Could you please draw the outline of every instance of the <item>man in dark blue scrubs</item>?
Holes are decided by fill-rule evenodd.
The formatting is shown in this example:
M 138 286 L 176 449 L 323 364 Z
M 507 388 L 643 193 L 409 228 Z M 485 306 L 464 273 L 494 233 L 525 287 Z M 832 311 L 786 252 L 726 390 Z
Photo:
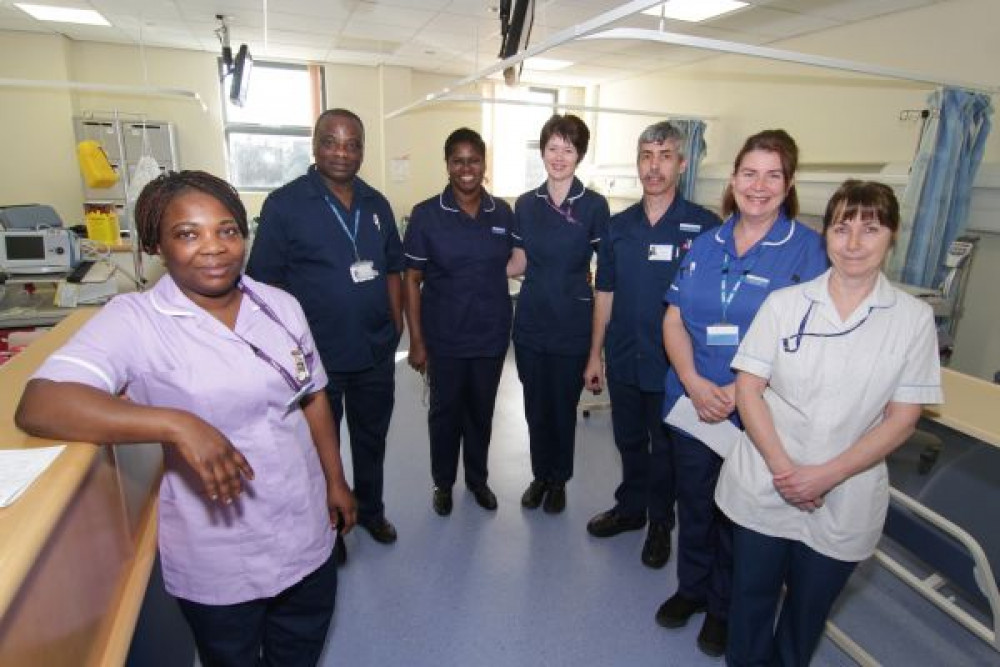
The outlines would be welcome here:
M 324 111 L 316 121 L 313 138 L 314 163 L 305 174 L 271 193 L 265 200 L 247 268 L 247 275 L 290 291 L 302 305 L 329 378 L 327 391 L 338 425 L 345 413 L 352 452 L 354 490 L 358 503 L 358 521 L 376 541 L 387 544 L 396 541 L 396 530 L 383 514 L 383 467 L 387 434 L 394 403 L 394 355 L 403 326 L 401 294 L 402 247 L 392 210 L 386 198 L 358 177 L 364 154 L 364 127 L 359 117 L 346 109 Z
M 599 250 L 591 350 L 585 374 L 586 388 L 599 392 L 603 384 L 601 352 L 604 347 L 608 388 L 610 393 L 614 438 L 622 459 L 622 481 L 615 492 L 616 506 L 593 517 L 586 528 L 595 537 L 608 537 L 646 526 L 648 516 L 649 528 L 640 560 L 649 567 L 662 568 L 670 557 L 670 532 L 674 524 L 674 473 L 671 461 L 671 440 L 661 418 L 667 361 L 662 334 L 665 294 L 683 257 L 696 235 L 721 223 L 716 214 L 686 200 L 677 191 L 677 183 L 686 166 L 682 133 L 667 121 L 647 127 L 638 139 L 637 169 L 643 189 L 643 200 L 612 217 L 608 233 Z

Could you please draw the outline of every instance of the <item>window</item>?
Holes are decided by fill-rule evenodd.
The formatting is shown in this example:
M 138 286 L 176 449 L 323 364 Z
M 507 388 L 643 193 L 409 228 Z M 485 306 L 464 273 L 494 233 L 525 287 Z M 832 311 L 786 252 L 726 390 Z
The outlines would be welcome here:
M 271 190 L 305 173 L 312 160 L 311 139 L 312 126 L 320 110 L 324 107 L 323 67 L 256 61 L 253 67 L 246 103 L 241 109 L 229 100 L 231 75 L 224 76 L 221 83 L 230 180 L 239 190 L 262 191 Z
M 529 105 L 497 103 L 488 110 L 484 107 L 484 114 L 493 113 L 492 147 L 493 155 L 494 194 L 502 196 L 515 196 L 525 191 L 536 187 L 545 180 L 546 176 L 540 153 L 539 134 L 544 123 L 556 112 L 558 90 L 538 88 L 500 88 L 497 92 L 497 98 L 532 103 Z M 484 117 L 484 127 L 490 127 L 489 119 Z

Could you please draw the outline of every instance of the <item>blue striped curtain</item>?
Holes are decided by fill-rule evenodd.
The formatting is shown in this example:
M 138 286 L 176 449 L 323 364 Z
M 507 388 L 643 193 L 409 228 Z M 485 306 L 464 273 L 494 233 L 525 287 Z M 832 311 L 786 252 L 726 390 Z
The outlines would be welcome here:
M 986 141 L 991 128 L 992 104 L 989 95 L 952 88 L 943 88 L 931 94 L 928 99 L 931 115 L 924 127 L 902 202 L 902 227 L 897 238 L 896 249 L 889 266 L 889 276 L 908 284 L 931 288 L 941 280 L 941 266 L 949 245 L 964 229 L 967 223 L 973 183 L 984 153 Z
M 704 140 L 705 122 L 700 120 L 692 119 L 677 120 L 671 119 L 669 122 L 685 134 L 686 140 L 682 149 L 687 161 L 686 171 L 681 176 L 678 186 L 678 190 L 684 198 L 690 201 L 694 201 L 695 189 L 700 164 L 706 149 L 706 144 Z

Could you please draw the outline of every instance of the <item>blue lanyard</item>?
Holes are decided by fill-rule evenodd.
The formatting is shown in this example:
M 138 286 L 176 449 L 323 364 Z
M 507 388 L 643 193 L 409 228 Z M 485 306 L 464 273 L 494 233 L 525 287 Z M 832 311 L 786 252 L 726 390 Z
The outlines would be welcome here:
M 831 338 L 843 336 L 851 333 L 861 327 L 869 318 L 876 307 L 870 306 L 868 311 L 860 321 L 850 328 L 840 332 L 832 333 L 818 333 L 806 332 L 805 328 L 811 313 L 816 303 L 812 301 L 804 316 L 801 321 L 796 334 L 782 338 L 781 341 L 784 351 L 789 353 L 793 353 L 797 352 L 801 344 L 802 339 L 806 337 Z
M 732 291 L 727 291 L 728 282 L 727 281 L 729 269 L 729 255 L 727 252 L 724 256 L 722 266 L 721 288 L 722 322 L 726 322 L 728 308 L 734 299 L 743 282 L 746 275 L 751 272 L 756 263 L 742 272 L 734 285 Z
M 329 196 L 324 197 L 328 205 L 334 214 L 345 233 L 351 241 L 356 261 L 360 262 L 360 258 L 357 246 L 357 240 L 359 225 L 360 211 L 360 207 L 355 209 L 353 230 L 353 234 L 348 228 L 336 205 L 331 200 Z

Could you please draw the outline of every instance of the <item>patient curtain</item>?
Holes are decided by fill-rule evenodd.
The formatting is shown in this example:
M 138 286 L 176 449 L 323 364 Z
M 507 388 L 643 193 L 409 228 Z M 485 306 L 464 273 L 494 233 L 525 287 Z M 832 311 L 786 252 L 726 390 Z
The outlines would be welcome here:
M 967 223 L 973 183 L 980 165 L 991 126 L 992 105 L 989 95 L 947 87 L 931 93 L 928 99 L 930 114 L 923 128 L 901 206 L 901 226 L 896 243 L 896 248 L 888 268 L 891 277 L 908 284 L 932 288 L 941 278 L 941 266 L 949 245 L 964 229 Z
M 693 119 L 677 120 L 671 119 L 670 123 L 683 132 L 686 138 L 682 149 L 687 162 L 687 166 L 678 183 L 678 190 L 683 197 L 690 201 L 694 201 L 695 189 L 697 181 L 699 166 L 704 154 L 706 146 L 704 139 L 704 133 L 706 125 L 704 121 Z

